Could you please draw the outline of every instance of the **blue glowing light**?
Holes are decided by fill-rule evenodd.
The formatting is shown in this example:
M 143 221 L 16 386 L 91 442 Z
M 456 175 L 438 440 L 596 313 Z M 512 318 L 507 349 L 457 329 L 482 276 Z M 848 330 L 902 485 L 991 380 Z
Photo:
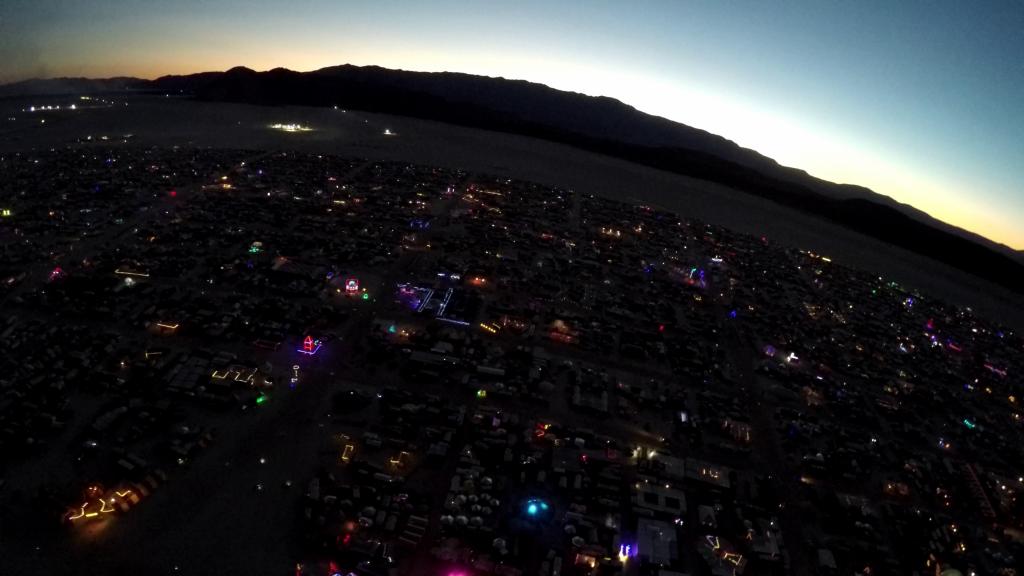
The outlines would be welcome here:
M 442 302 L 438 309 L 436 316 L 438 318 L 444 317 L 445 312 L 448 305 L 453 295 L 454 289 L 448 288 L 446 292 Z
M 471 325 L 466 321 L 459 320 L 450 318 L 436 318 L 440 321 L 458 325 L 465 326 Z
M 526 511 L 527 515 L 532 516 L 536 516 L 542 511 L 546 511 L 549 507 L 547 503 L 542 500 L 536 499 L 532 499 L 527 502 Z

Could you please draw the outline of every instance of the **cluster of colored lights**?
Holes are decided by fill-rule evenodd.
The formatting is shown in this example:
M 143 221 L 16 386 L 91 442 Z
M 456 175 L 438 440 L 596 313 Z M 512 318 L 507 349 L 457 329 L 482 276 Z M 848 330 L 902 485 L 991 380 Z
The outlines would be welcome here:
M 421 311 L 433 294 L 433 290 L 428 288 L 423 288 L 408 284 L 399 284 L 397 298 L 404 303 L 410 308 L 417 312 Z
M 100 496 L 100 489 L 96 486 L 91 486 L 88 491 L 90 499 L 85 502 L 73 512 L 69 512 L 66 516 L 67 519 L 73 522 L 80 520 L 90 520 L 108 514 L 115 512 L 113 505 L 119 500 L 125 501 L 132 493 L 132 490 L 115 491 L 107 497 Z
M 344 292 L 346 296 L 353 297 L 359 296 L 363 300 L 369 300 L 370 296 L 366 288 L 360 288 L 359 280 L 354 278 L 348 278 L 344 284 Z M 340 294 L 342 290 L 337 287 L 336 292 Z M 328 275 L 328 280 L 334 275 Z
M 302 348 L 301 348 L 296 351 L 309 355 L 315 355 L 320 349 L 322 345 L 321 341 L 318 339 L 314 339 L 310 336 L 307 335 L 303 342 Z
M 618 555 L 618 558 L 621 563 L 625 564 L 629 558 L 637 556 L 638 551 L 637 547 L 633 545 L 629 544 L 620 544 Z
M 735 566 L 740 566 L 743 562 L 743 556 L 737 553 L 728 551 L 723 548 L 719 539 L 717 536 L 709 535 L 705 537 L 706 542 L 713 553 L 721 559 Z
M 85 518 L 87 519 L 96 517 L 101 514 L 105 514 L 113 512 L 114 508 L 110 506 L 107 501 L 101 498 L 96 501 L 99 505 L 99 510 L 86 512 L 90 504 L 89 502 L 82 504 L 78 513 L 68 516 L 68 519 L 73 521 Z
M 446 310 L 451 300 L 454 291 L 452 288 L 448 288 L 443 299 L 436 315 L 437 318 L 443 318 Z
M 696 285 L 702 288 L 706 286 L 705 278 L 705 274 L 704 270 L 696 267 L 692 267 L 690 271 L 686 280 L 686 283 L 692 285 Z
M 236 366 L 232 366 L 223 370 L 214 370 L 211 374 L 211 378 L 221 380 L 231 377 L 235 382 L 239 382 L 252 384 L 255 376 L 255 370 Z
M 393 457 L 389 458 L 389 462 L 393 467 L 398 468 L 402 468 L 408 463 L 410 456 L 409 452 L 405 451 L 401 451 L 400 453 Z
M 984 363 L 984 367 L 991 372 L 1001 377 L 1005 378 L 1007 374 L 1007 370 L 998 368 L 988 363 Z

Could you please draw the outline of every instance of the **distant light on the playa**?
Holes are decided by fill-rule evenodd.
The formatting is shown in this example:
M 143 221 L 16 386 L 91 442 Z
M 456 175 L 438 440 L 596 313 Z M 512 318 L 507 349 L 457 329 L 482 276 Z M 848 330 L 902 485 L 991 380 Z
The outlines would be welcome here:
M 299 124 L 284 124 L 278 123 L 270 126 L 271 130 L 272 129 L 278 130 L 286 132 L 307 132 L 314 130 L 310 127 Z

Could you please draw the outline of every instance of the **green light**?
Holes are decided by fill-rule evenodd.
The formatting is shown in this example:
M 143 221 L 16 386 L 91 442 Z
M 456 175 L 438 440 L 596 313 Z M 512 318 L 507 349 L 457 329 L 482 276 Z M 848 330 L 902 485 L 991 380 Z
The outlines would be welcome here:
M 256 398 L 256 404 L 262 404 L 266 402 L 269 398 L 268 396 L 262 394 Z
M 388 332 L 393 334 L 396 333 L 396 328 L 393 324 L 388 327 Z
M 364 300 L 368 300 L 369 298 L 369 294 L 364 292 L 362 295 L 362 299 Z
M 976 428 L 976 424 L 970 420 L 966 418 L 964 418 L 962 422 L 967 428 L 972 430 Z

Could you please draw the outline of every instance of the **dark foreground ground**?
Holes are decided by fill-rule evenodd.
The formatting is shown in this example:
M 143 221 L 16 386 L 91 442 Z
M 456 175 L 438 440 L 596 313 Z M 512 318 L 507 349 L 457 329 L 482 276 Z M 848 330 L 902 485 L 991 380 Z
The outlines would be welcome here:
M 783 549 L 747 574 L 812 574 L 820 549 L 833 548 L 845 569 L 906 536 L 907 548 L 877 553 L 920 569 L 926 560 L 926 534 L 977 524 L 977 502 L 964 487 L 975 466 L 1004 491 L 1024 484 L 1018 468 L 1019 337 L 987 326 L 984 315 L 1004 324 L 1020 317 L 1020 299 L 945 268 L 737 191 L 526 138 L 341 110 L 233 106 L 148 97 L 73 111 L 13 115 L 0 132 L 0 154 L 51 147 L 36 169 L 25 154 L 7 163 L 33 177 L 5 180 L 5 193 L 48 194 L 60 186 L 52 171 L 72 170 L 66 222 L 107 221 L 25 267 L 27 279 L 0 299 L 0 339 L 13 350 L 2 361 L 4 440 L 32 435 L 21 407 L 47 414 L 50 399 L 68 400 L 65 418 L 30 457 L 1 459 L 0 574 L 324 574 L 326 554 L 314 541 L 321 531 L 340 538 L 350 529 L 317 524 L 309 480 L 331 474 L 340 484 L 368 482 L 338 458 L 352 437 L 363 457 L 380 464 L 408 450 L 419 461 L 439 430 L 449 428 L 453 450 L 431 466 L 413 465 L 399 488 L 429 512 L 429 533 L 391 574 L 445 574 L 434 545 L 474 539 L 440 520 L 448 484 L 470 460 L 504 479 L 495 530 L 522 546 L 514 562 L 532 573 L 559 546 L 562 519 L 570 502 L 598 509 L 596 497 L 517 474 L 520 456 L 594 477 L 614 469 L 621 490 L 605 505 L 624 530 L 600 541 L 611 557 L 639 519 L 631 489 L 659 453 L 698 462 L 704 488 L 686 491 L 690 509 L 678 521 L 684 568 L 697 574 L 709 532 L 733 540 L 782 534 Z M 86 438 L 136 454 L 168 471 L 162 487 L 129 511 L 62 528 L 54 511 L 34 508 L 42 486 L 88 482 Z M 168 371 L 148 359 L 154 349 L 191 359 L 226 354 L 273 377 L 267 403 L 214 410 L 172 386 Z M 179 420 L 142 440 L 96 428 L 111 407 L 125 405 L 134 419 L 166 402 Z M 443 325 L 442 311 L 408 310 L 399 283 L 448 288 L 465 307 L 462 324 Z M 196 456 L 177 462 L 153 448 L 181 423 L 212 431 L 213 440 Z M 115 219 L 121 201 L 103 203 L 102 187 L 80 186 L 81 174 L 135 173 L 152 168 L 145 185 L 111 189 L 137 210 Z M 559 514 L 544 530 L 523 529 L 521 503 L 540 492 Z M 336 299 L 327 268 L 361 277 L 367 298 Z M 256 347 L 243 323 L 280 324 L 281 348 L 272 353 Z M 65 387 L 57 363 L 85 349 L 91 364 Z M 412 352 L 429 357 L 446 344 L 460 363 L 415 367 Z M 121 266 L 155 271 L 135 289 L 121 286 Z M 315 358 L 296 351 L 309 331 L 330 340 Z M 337 415 L 337 393 L 365 393 L 367 404 Z M 494 466 L 484 441 L 505 442 L 516 457 Z M 724 497 L 707 470 L 731 470 L 732 492 Z M 294 286 L 263 283 L 291 259 Z M 166 310 L 184 327 L 172 335 L 152 328 Z M 363 433 L 374 430 L 399 443 L 373 450 Z M 576 451 L 597 434 L 620 450 Z M 61 238 L 29 223 L 37 249 Z M 215 331 L 217 315 L 238 310 L 227 336 Z M 303 123 L 313 130 L 287 133 L 269 128 L 273 123 Z M 972 528 L 964 546 L 974 552 L 986 535 Z M 1016 507 L 998 510 L 1008 525 L 1020 522 Z M 16 232 L 4 237 L 8 254 L 24 243 Z M 700 509 L 718 511 L 722 525 L 699 519 Z M 212 386 L 218 366 L 205 366 L 199 379 Z M 677 221 L 674 213 L 739 231 Z M 413 425 L 400 414 L 430 405 Z M 498 379 L 485 378 L 495 362 L 509 368 Z M 516 319 L 533 326 L 527 334 L 513 332 Z M 880 499 L 887 510 L 862 517 Z M 88 347 L 113 333 L 111 346 Z M 303 377 L 291 388 L 292 365 Z M 864 534 L 847 530 L 874 521 Z M 974 306 L 981 320 L 956 306 Z

